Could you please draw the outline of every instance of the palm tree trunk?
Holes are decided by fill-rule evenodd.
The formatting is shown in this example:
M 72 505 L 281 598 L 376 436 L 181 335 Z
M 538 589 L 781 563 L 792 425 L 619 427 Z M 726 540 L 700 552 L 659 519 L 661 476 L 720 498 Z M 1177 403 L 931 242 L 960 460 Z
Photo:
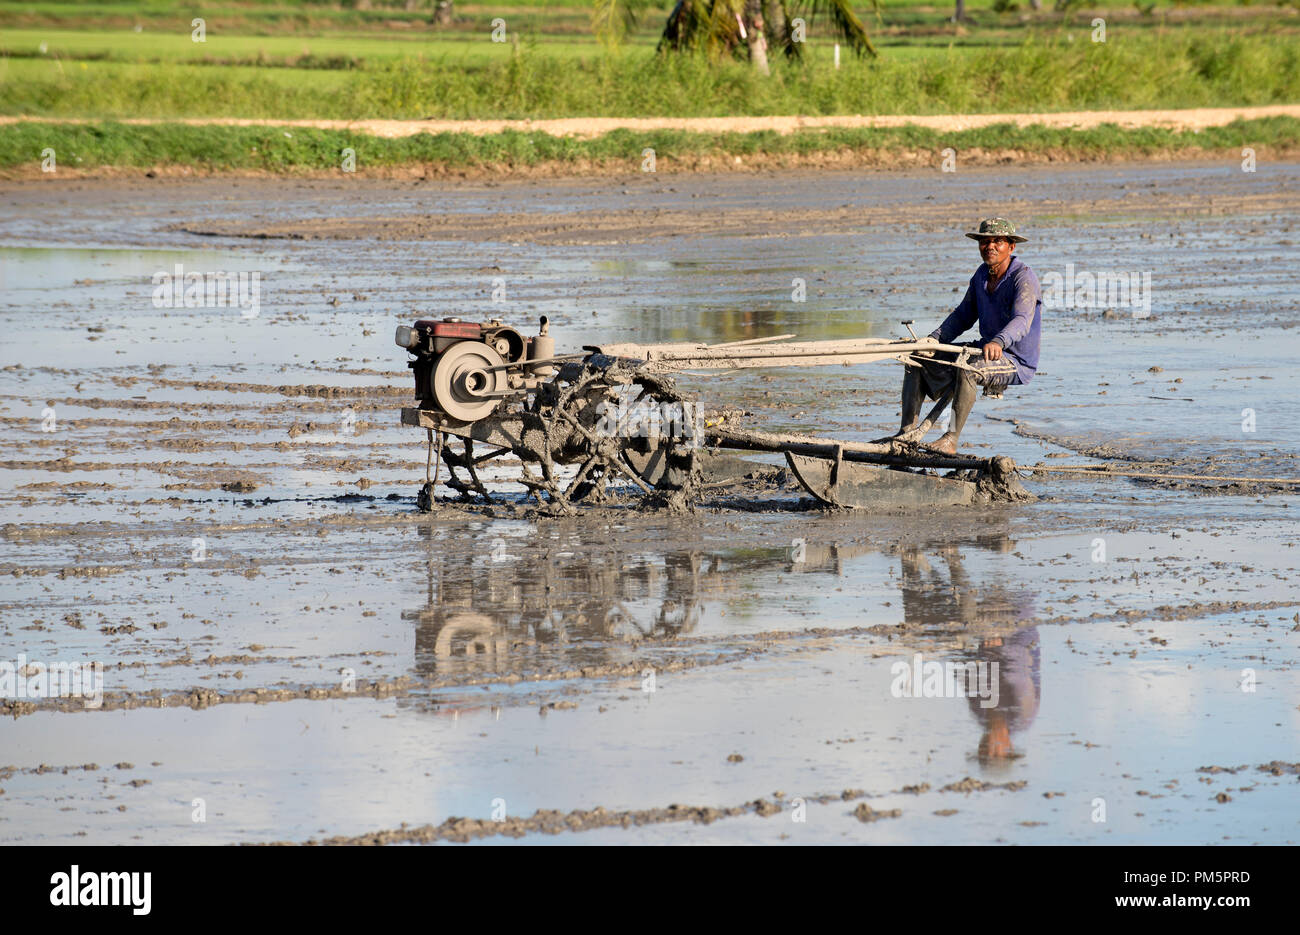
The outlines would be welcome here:
M 769 47 L 773 43 L 784 44 L 787 25 L 781 0 L 762 0 L 763 15 L 765 24 L 765 31 L 769 41 Z
M 767 55 L 767 43 L 762 12 L 762 0 L 746 0 L 744 11 L 745 28 L 751 61 L 755 69 L 765 75 L 769 74 L 769 67 Z

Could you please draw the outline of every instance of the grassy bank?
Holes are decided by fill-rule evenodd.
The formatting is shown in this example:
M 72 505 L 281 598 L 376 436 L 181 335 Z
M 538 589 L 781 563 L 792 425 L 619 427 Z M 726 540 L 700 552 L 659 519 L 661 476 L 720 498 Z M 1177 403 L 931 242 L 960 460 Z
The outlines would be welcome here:
M 969 154 L 998 158 L 1102 160 L 1184 154 L 1237 153 L 1247 145 L 1262 154 L 1300 152 L 1300 119 L 1276 117 L 1234 123 L 1197 132 L 1150 128 L 1125 130 L 1110 124 L 1086 131 L 1004 125 L 947 133 L 918 127 L 812 130 L 786 135 L 769 132 L 715 134 L 669 130 L 648 132 L 617 130 L 590 140 L 514 131 L 482 136 L 459 133 L 427 134 L 390 139 L 343 131 L 266 127 L 211 127 L 170 124 L 131 126 L 109 122 L 85 125 L 24 123 L 0 126 L 0 169 L 11 175 L 38 175 L 42 151 L 53 148 L 59 167 L 81 170 L 183 166 L 202 172 L 340 173 L 344 149 L 354 150 L 357 171 L 363 174 L 406 167 L 419 168 L 509 171 L 547 166 L 562 171 L 638 171 L 644 148 L 654 148 L 660 172 L 697 166 L 709 159 L 800 163 L 865 154 L 906 154 L 910 164 L 938 163 L 940 151 L 951 146 L 962 161 Z
M 744 63 L 709 64 L 695 57 L 657 58 L 645 51 L 573 60 L 524 49 L 495 61 L 476 63 L 410 59 L 382 62 L 360 71 L 53 62 L 20 58 L 0 64 L 0 113 L 104 118 L 123 117 L 404 118 L 547 118 L 571 116 L 699 116 L 801 114 L 1004 112 L 1254 105 L 1300 101 L 1300 44 L 1274 37 L 1235 37 L 1208 44 L 1203 36 L 1173 31 L 1163 34 L 1112 38 L 1103 44 L 1039 35 L 1012 48 L 939 50 L 919 59 L 849 60 L 840 70 L 820 61 L 800 67 L 777 63 L 770 78 L 759 76 Z

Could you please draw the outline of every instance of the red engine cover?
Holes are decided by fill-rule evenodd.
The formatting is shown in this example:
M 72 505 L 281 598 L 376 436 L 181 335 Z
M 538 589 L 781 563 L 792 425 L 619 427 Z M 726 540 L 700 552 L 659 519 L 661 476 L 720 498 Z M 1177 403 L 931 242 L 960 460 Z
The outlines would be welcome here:
M 415 327 L 419 330 L 430 334 L 437 338 L 454 338 L 479 339 L 482 333 L 482 325 L 475 323 L 446 320 L 421 320 L 414 323 Z

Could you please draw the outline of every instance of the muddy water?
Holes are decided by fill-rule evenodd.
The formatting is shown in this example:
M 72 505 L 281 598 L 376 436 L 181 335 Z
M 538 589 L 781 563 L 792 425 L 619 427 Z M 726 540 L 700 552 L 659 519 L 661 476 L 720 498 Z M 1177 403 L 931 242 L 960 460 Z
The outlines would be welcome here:
M 384 840 L 575 841 L 1295 842 L 1299 690 L 1294 497 L 1286 488 L 1037 477 L 1034 504 L 909 516 L 823 515 L 789 489 L 753 493 L 764 506 L 719 491 L 691 518 L 597 510 L 571 520 L 537 517 L 510 505 L 510 465 L 493 472 L 505 506 L 414 513 L 424 454 L 418 434 L 395 425 L 410 386 L 391 329 L 416 316 L 502 317 L 526 330 L 547 314 L 562 352 L 596 341 L 882 336 L 934 327 L 979 261 L 959 232 L 982 214 L 1012 215 L 1033 240 L 1017 251 L 1037 272 L 1150 273 L 1150 307 L 1054 308 L 1045 313 L 1042 369 L 1032 385 L 978 404 L 963 438 L 969 450 L 1050 465 L 1116 461 L 1155 472 L 1296 477 L 1298 271 L 1294 243 L 1300 165 L 1183 165 L 993 172 L 644 177 L 586 182 L 486 184 L 341 182 L 49 183 L 0 189 L 9 210 L 0 221 L 1 435 L 0 660 L 103 663 L 101 706 L 77 697 L 10 699 L 2 732 L 0 840 L 203 842 L 350 839 L 403 828 Z M 871 439 L 893 428 L 899 373 L 878 365 L 683 379 L 706 400 L 745 407 L 754 426 Z M 154 274 L 257 272 L 258 307 L 185 308 L 155 302 Z M 926 663 L 975 663 L 988 697 L 963 698 L 927 677 Z M 898 817 L 855 818 L 860 805 Z M 557 824 L 536 811 L 578 812 Z

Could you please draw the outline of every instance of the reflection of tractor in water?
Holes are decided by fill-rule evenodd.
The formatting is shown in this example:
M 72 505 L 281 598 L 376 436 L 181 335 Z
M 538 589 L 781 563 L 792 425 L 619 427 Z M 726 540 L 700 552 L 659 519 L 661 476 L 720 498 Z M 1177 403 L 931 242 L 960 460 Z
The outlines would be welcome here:
M 498 630 L 497 624 L 491 617 L 477 613 L 453 613 L 446 616 L 442 626 L 438 630 L 434 641 L 433 654 L 440 658 L 450 658 L 454 656 L 478 656 L 482 655 L 499 656 L 508 651 L 509 642 Z
M 427 604 L 421 609 L 403 612 L 402 618 L 415 621 L 416 670 L 425 676 L 459 671 L 504 672 L 538 662 L 565 659 L 577 665 L 610 661 L 623 644 L 646 639 L 663 639 L 692 631 L 699 619 L 702 582 L 708 560 L 696 552 L 680 552 L 651 557 L 622 554 L 581 554 L 522 542 L 512 547 L 521 554 L 494 557 L 487 549 L 436 553 L 427 562 Z
M 693 550 L 648 554 L 593 550 L 571 551 L 557 544 L 540 544 L 533 540 L 478 544 L 470 548 L 445 549 L 433 537 L 435 527 L 422 527 L 421 532 L 429 541 L 426 606 L 403 612 L 403 619 L 415 621 L 416 669 L 422 676 L 481 673 L 503 673 L 561 660 L 577 666 L 626 661 L 628 643 L 668 639 L 695 631 L 706 600 L 722 600 L 744 591 L 748 574 L 841 574 L 842 560 L 871 547 L 842 548 L 809 543 L 798 557 L 781 548 L 729 554 Z

